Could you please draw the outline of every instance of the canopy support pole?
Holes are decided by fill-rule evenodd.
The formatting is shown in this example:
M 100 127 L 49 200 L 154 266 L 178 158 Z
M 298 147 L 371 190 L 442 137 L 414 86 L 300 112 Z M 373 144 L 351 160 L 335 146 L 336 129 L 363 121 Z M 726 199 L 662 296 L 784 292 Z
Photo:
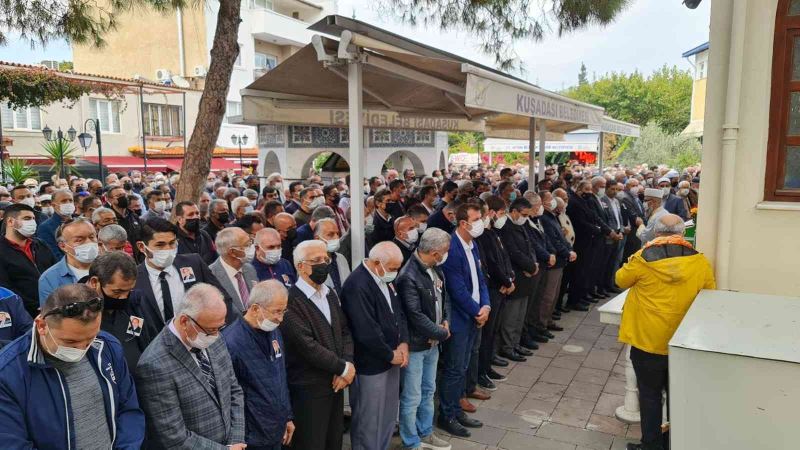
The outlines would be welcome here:
M 535 180 L 536 144 L 535 135 L 536 125 L 536 121 L 534 117 L 529 117 L 529 156 L 528 179 L 528 190 L 534 190 L 536 185 Z M 524 192 L 520 193 L 524 195 Z
M 602 175 L 604 159 L 603 160 L 604 140 L 604 132 L 600 131 L 599 135 L 598 154 L 598 165 L 601 176 Z
M 354 269 L 361 263 L 365 256 L 365 232 L 364 213 L 363 180 L 364 156 L 362 142 L 364 137 L 363 128 L 362 103 L 363 97 L 363 80 L 362 63 L 356 59 L 348 62 L 347 80 L 348 84 L 349 137 L 350 194 L 352 198 L 351 205 L 351 236 L 352 268 Z
M 540 181 L 544 179 L 546 160 L 545 155 L 546 157 L 546 140 L 547 128 L 545 120 L 540 120 L 539 127 L 539 150 L 540 148 L 539 157 L 539 163 L 538 178 Z

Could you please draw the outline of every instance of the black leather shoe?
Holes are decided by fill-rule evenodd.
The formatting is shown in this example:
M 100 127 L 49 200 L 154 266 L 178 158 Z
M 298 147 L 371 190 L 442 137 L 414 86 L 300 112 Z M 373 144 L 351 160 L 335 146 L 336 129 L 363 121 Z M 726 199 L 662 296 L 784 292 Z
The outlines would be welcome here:
M 559 332 L 564 330 L 564 328 L 554 324 L 551 324 L 547 326 L 547 330 Z
M 498 354 L 502 357 L 512 361 L 518 362 L 522 362 L 527 361 L 527 359 L 519 354 L 515 352 L 511 353 L 507 353 L 507 352 L 502 351 Z
M 578 311 L 584 311 L 584 312 L 589 310 L 589 308 L 583 304 L 579 304 L 577 305 L 570 305 L 571 310 Z
M 618 288 L 615 287 L 608 290 L 608 292 L 612 294 L 618 294 L 622 293 L 622 290 Z
M 456 418 L 448 420 L 438 419 L 437 425 L 439 428 L 453 436 L 461 437 L 465 438 L 471 436 L 471 434 Z
M 550 339 L 552 339 L 556 336 L 546 330 L 541 330 L 536 332 L 541 336 Z
M 536 342 L 531 339 L 527 337 L 523 337 L 520 342 L 520 346 L 527 349 L 532 350 L 538 350 L 539 346 Z
M 601 299 L 606 298 L 610 296 L 610 295 L 611 294 L 604 289 L 602 290 L 598 290 L 598 291 L 595 296 L 601 298 Z
M 523 356 L 532 356 L 533 354 L 533 352 L 526 349 L 520 346 L 516 346 L 518 347 L 515 347 L 515 351 L 519 354 Z
M 562 316 L 560 312 L 556 312 L 552 314 L 552 319 L 555 320 L 559 320 L 563 317 Z
M 549 342 L 549 338 L 540 334 L 536 334 L 531 338 L 535 341 L 541 343 L 545 343 Z
M 643 448 L 644 448 L 642 444 L 632 443 L 628 443 L 626 447 L 626 450 L 643 450 Z
M 567 313 L 573 310 L 568 306 L 566 305 L 562 306 L 561 306 L 557 309 L 562 313 Z
M 592 304 L 596 304 L 604 297 L 588 297 L 584 300 L 588 303 Z
M 477 384 L 482 388 L 489 391 L 493 391 L 497 390 L 497 386 L 485 375 L 483 375 L 478 378 L 478 382 Z
M 480 428 L 484 425 L 482 422 L 476 419 L 469 417 L 463 412 L 457 416 L 457 420 L 462 426 L 470 428 Z
M 506 381 L 507 377 L 497 372 L 490 368 L 487 372 L 486 376 L 491 380 L 495 382 L 499 382 Z
M 491 362 L 491 365 L 499 367 L 507 367 L 509 364 L 509 362 L 497 356 L 494 356 Z

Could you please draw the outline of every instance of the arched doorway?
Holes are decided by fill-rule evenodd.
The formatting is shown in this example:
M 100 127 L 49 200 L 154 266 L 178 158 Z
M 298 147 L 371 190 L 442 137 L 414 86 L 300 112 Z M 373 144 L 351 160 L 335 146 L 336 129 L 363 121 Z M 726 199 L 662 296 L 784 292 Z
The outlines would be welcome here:
M 416 175 L 419 176 L 425 174 L 425 168 L 420 158 L 412 152 L 404 150 L 394 152 L 387 156 L 387 157 L 383 164 L 383 169 L 394 169 L 401 173 L 406 169 L 413 169 Z
M 266 156 L 264 162 L 262 166 L 262 173 L 264 176 L 268 176 L 273 173 L 280 173 L 282 174 L 281 170 L 280 161 L 277 155 L 274 151 L 269 151 Z
M 345 157 L 335 152 L 327 151 L 320 151 L 312 154 L 307 158 L 302 167 L 300 176 L 304 179 L 308 177 L 312 168 L 325 180 L 331 180 L 343 177 L 350 173 L 350 169 L 349 164 Z

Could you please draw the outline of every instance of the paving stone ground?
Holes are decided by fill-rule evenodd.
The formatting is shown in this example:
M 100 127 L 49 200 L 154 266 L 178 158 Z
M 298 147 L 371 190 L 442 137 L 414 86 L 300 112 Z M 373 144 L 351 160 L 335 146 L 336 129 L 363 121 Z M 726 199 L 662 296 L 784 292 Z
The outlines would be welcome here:
M 638 442 L 640 435 L 639 425 L 626 425 L 614 417 L 614 410 L 623 403 L 624 387 L 623 345 L 617 341 L 618 326 L 601 324 L 596 304 L 590 312 L 567 312 L 558 323 L 566 330 L 556 333 L 556 338 L 541 346 L 526 362 L 512 363 L 506 368 L 494 368 L 508 377 L 508 381 L 497 383 L 498 388 L 487 401 L 472 401 L 479 409 L 473 415 L 485 424 L 481 429 L 471 429 L 472 437 L 465 439 L 451 437 L 437 428 L 436 433 L 451 442 L 453 450 L 623 450 L 628 442 Z M 399 438 L 395 437 L 391 449 L 401 449 Z M 349 449 L 349 435 L 345 435 L 345 447 Z

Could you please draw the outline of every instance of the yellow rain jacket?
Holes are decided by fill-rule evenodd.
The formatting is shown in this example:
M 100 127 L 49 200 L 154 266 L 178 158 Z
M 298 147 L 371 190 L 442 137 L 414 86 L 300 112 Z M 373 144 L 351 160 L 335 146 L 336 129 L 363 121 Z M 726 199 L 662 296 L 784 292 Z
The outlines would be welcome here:
M 668 343 L 700 290 L 716 288 L 712 267 L 705 256 L 692 249 L 690 244 L 676 236 L 653 239 L 647 246 L 630 257 L 627 263 L 615 273 L 616 284 L 623 289 L 630 288 L 624 306 L 619 333 L 619 340 L 646 352 L 663 355 L 668 355 Z

